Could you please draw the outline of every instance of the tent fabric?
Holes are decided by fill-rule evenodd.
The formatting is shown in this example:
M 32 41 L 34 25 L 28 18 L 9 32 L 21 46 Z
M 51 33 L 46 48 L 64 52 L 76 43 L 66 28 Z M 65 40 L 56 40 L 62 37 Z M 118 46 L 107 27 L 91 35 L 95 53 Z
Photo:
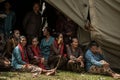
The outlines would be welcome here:
M 60 10 L 69 17 L 80 26 L 78 29 L 78 35 L 80 39 L 80 41 L 84 42 L 88 40 L 86 39 L 89 39 L 88 33 L 83 30 L 84 28 L 85 23 L 87 19 L 89 9 L 90 13 L 91 24 L 94 29 L 94 31 L 91 31 L 91 38 L 92 40 L 96 40 L 101 46 L 105 53 L 106 58 L 111 65 L 112 68 L 115 68 L 120 69 L 120 50 L 120 20 L 119 22 L 120 16 L 120 0 L 45 0 L 53 6 Z
M 92 39 L 96 40 L 102 47 L 104 49 L 106 58 L 111 65 L 111 67 L 120 69 L 120 62 L 119 64 L 120 60 L 120 30 L 119 32 L 120 28 L 120 0 L 89 0 L 90 7 L 90 11 L 91 23 L 95 30 L 91 32 Z
M 53 6 L 57 8 L 65 14 L 80 26 L 83 28 L 84 28 L 84 25 L 87 19 L 88 10 L 89 6 L 87 2 L 89 1 L 86 0 L 45 0 L 48 2 Z
M 78 27 L 78 32 L 77 30 L 78 35 L 77 35 L 80 42 L 80 43 L 85 44 L 89 42 L 90 41 L 90 37 L 89 33 L 83 30 L 84 28 L 84 26 L 86 22 L 88 14 L 89 5 L 88 0 L 46 0 L 47 2 L 53 6 L 61 11 L 70 18 L 81 27 Z M 84 34 L 85 35 L 82 34 L 83 32 Z

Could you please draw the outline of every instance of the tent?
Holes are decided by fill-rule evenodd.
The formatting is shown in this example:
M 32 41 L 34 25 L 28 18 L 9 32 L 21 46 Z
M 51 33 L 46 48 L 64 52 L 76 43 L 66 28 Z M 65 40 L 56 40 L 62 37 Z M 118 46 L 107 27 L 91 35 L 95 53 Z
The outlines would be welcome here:
M 99 43 L 104 51 L 106 58 L 111 65 L 112 68 L 115 68 L 120 69 L 120 50 L 120 20 L 120 0 L 46 0 L 47 2 L 64 13 L 66 15 L 69 17 L 80 26 L 78 29 L 78 36 L 82 44 L 90 40 L 90 39 L 95 40 Z M 84 26 L 86 22 L 88 14 L 88 12 L 89 12 L 91 23 L 91 24 L 94 29 L 94 30 L 89 33 L 84 30 Z

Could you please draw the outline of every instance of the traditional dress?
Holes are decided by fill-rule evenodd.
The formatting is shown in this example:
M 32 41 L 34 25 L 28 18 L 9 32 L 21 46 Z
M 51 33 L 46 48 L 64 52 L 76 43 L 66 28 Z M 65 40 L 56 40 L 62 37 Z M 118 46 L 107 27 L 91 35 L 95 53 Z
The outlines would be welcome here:
M 81 67 L 81 63 L 76 61 L 76 58 L 80 57 L 78 56 L 83 56 L 83 53 L 80 47 L 79 46 L 76 50 L 75 48 L 75 51 L 73 51 L 71 46 L 68 46 L 67 48 L 67 52 L 69 60 L 72 60 L 74 61 L 74 63 L 70 63 L 68 62 L 67 66 L 68 70 L 76 72 L 80 72 L 84 71 L 84 67 Z M 71 55 L 75 57 L 75 60 L 74 58 L 72 59 L 70 57 Z
M 49 69 L 48 62 L 48 58 L 50 54 L 50 48 L 54 40 L 54 39 L 51 35 L 48 41 L 46 41 L 46 38 L 42 39 L 41 42 L 40 46 L 41 52 L 41 53 L 45 59 L 45 64 L 44 64 L 46 69 Z
M 16 69 L 21 69 L 23 65 L 30 63 L 29 62 L 27 53 L 26 48 L 23 48 L 19 43 L 18 46 L 15 47 L 13 51 L 12 58 L 11 66 Z
M 64 42 L 61 46 L 60 48 L 57 42 L 59 41 L 55 40 L 54 41 L 52 45 L 51 44 L 51 48 L 50 55 L 48 61 L 48 66 L 49 64 L 50 68 L 55 68 L 56 67 L 59 60 L 60 58 L 60 62 L 58 68 L 63 69 L 64 68 L 65 70 L 65 66 L 67 62 L 67 60 L 66 55 L 64 51 Z M 60 57 L 61 55 L 61 59 Z
M 43 40 L 42 38 L 40 46 L 41 52 L 41 53 L 45 59 L 45 60 L 49 60 L 48 59 L 50 52 L 50 48 L 54 40 L 54 38 L 50 36 L 49 40 L 47 42 L 45 37 Z
M 33 73 L 33 77 L 37 76 L 37 75 L 42 73 L 43 72 L 51 72 L 47 75 L 50 75 L 54 73 L 54 71 L 52 70 L 45 70 L 37 66 L 29 64 L 29 62 L 26 49 L 24 48 L 23 48 L 19 43 L 17 47 L 15 47 L 15 48 L 12 55 L 12 61 L 11 66 L 15 69 L 23 71 L 32 72 Z
M 37 65 L 42 68 L 44 69 L 45 68 L 43 64 L 42 62 L 41 64 L 41 59 L 42 57 L 41 52 L 39 46 L 36 47 L 31 45 L 31 46 L 28 47 L 28 54 L 29 60 L 31 64 Z M 36 57 L 36 58 L 35 59 L 35 57 Z
M 103 68 L 103 64 L 102 63 L 103 61 L 101 60 L 105 60 L 103 55 L 99 53 L 94 53 L 96 54 L 92 53 L 93 52 L 89 49 L 88 49 L 85 55 L 86 66 L 86 70 L 91 73 L 95 73 L 102 74 L 112 73 L 113 72 L 110 68 L 106 67 L 108 68 Z

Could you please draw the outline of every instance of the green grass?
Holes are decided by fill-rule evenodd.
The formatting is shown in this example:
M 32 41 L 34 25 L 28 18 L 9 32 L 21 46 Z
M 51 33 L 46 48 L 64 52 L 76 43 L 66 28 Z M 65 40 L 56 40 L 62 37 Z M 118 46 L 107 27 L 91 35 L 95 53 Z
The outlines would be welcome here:
M 47 76 L 43 74 L 38 76 L 39 77 L 33 78 L 32 79 L 32 74 L 31 73 L 23 72 L 1 72 L 0 76 L 0 80 L 116 80 L 112 78 L 112 77 L 100 75 L 86 74 L 88 73 L 83 74 L 71 72 L 64 71 L 60 71 L 54 76 Z

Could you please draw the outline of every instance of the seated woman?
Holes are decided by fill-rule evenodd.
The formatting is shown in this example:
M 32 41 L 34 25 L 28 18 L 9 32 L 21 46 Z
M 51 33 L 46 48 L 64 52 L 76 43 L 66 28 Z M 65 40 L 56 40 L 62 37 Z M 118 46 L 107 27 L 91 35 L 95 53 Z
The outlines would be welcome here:
M 67 60 L 65 55 L 64 52 L 64 48 L 63 35 L 62 33 L 58 33 L 60 34 L 56 34 L 56 38 L 51 46 L 50 56 L 49 56 L 48 60 L 48 64 L 50 67 L 51 68 L 59 67 L 57 68 L 62 69 L 65 67 L 67 61 L 65 60 Z
M 12 56 L 12 52 L 15 47 L 17 46 L 19 41 L 18 42 L 20 35 L 20 31 L 18 30 L 14 30 L 13 33 L 13 35 L 8 39 L 6 44 L 5 47 L 5 56 L 9 59 L 11 60 Z
M 120 78 L 120 75 L 111 70 L 110 65 L 109 63 L 105 61 L 105 59 L 103 55 L 103 53 L 101 49 L 98 44 L 94 41 L 92 41 L 89 45 L 87 52 L 85 54 L 86 68 L 87 71 L 91 73 L 103 74 L 107 74 L 113 77 L 114 78 Z
M 44 59 L 41 54 L 39 46 L 38 47 L 39 42 L 37 37 L 33 37 L 31 41 L 32 41 L 32 45 L 28 46 L 28 54 L 29 60 L 31 64 L 37 65 L 42 68 L 44 69 L 45 68 L 43 64 L 44 60 Z
M 41 42 L 40 46 L 41 52 L 41 53 L 45 59 L 45 68 L 48 69 L 49 69 L 48 63 L 46 62 L 48 62 L 48 58 L 50 53 L 50 48 L 54 40 L 54 39 L 51 35 L 50 37 L 51 29 L 48 27 L 44 27 L 43 30 L 43 35 L 46 37 L 42 39 Z
M 21 36 L 20 39 L 20 41 L 18 45 L 14 48 L 12 56 L 12 60 L 11 65 L 14 69 L 19 70 L 32 72 L 33 73 L 33 77 L 35 77 L 37 75 L 42 73 L 43 72 L 47 74 L 45 75 L 50 75 L 54 73 L 55 72 L 54 68 L 53 70 L 46 70 L 36 66 L 29 64 L 28 55 L 27 51 L 26 50 L 26 42 L 27 44 L 26 37 L 25 36 Z
M 76 72 L 80 72 L 84 70 L 84 65 L 83 58 L 83 54 L 81 49 L 78 45 L 78 39 L 76 38 L 72 38 L 71 45 L 69 46 L 67 46 L 67 52 L 69 60 L 67 66 L 68 66 L 68 70 L 71 70 Z

